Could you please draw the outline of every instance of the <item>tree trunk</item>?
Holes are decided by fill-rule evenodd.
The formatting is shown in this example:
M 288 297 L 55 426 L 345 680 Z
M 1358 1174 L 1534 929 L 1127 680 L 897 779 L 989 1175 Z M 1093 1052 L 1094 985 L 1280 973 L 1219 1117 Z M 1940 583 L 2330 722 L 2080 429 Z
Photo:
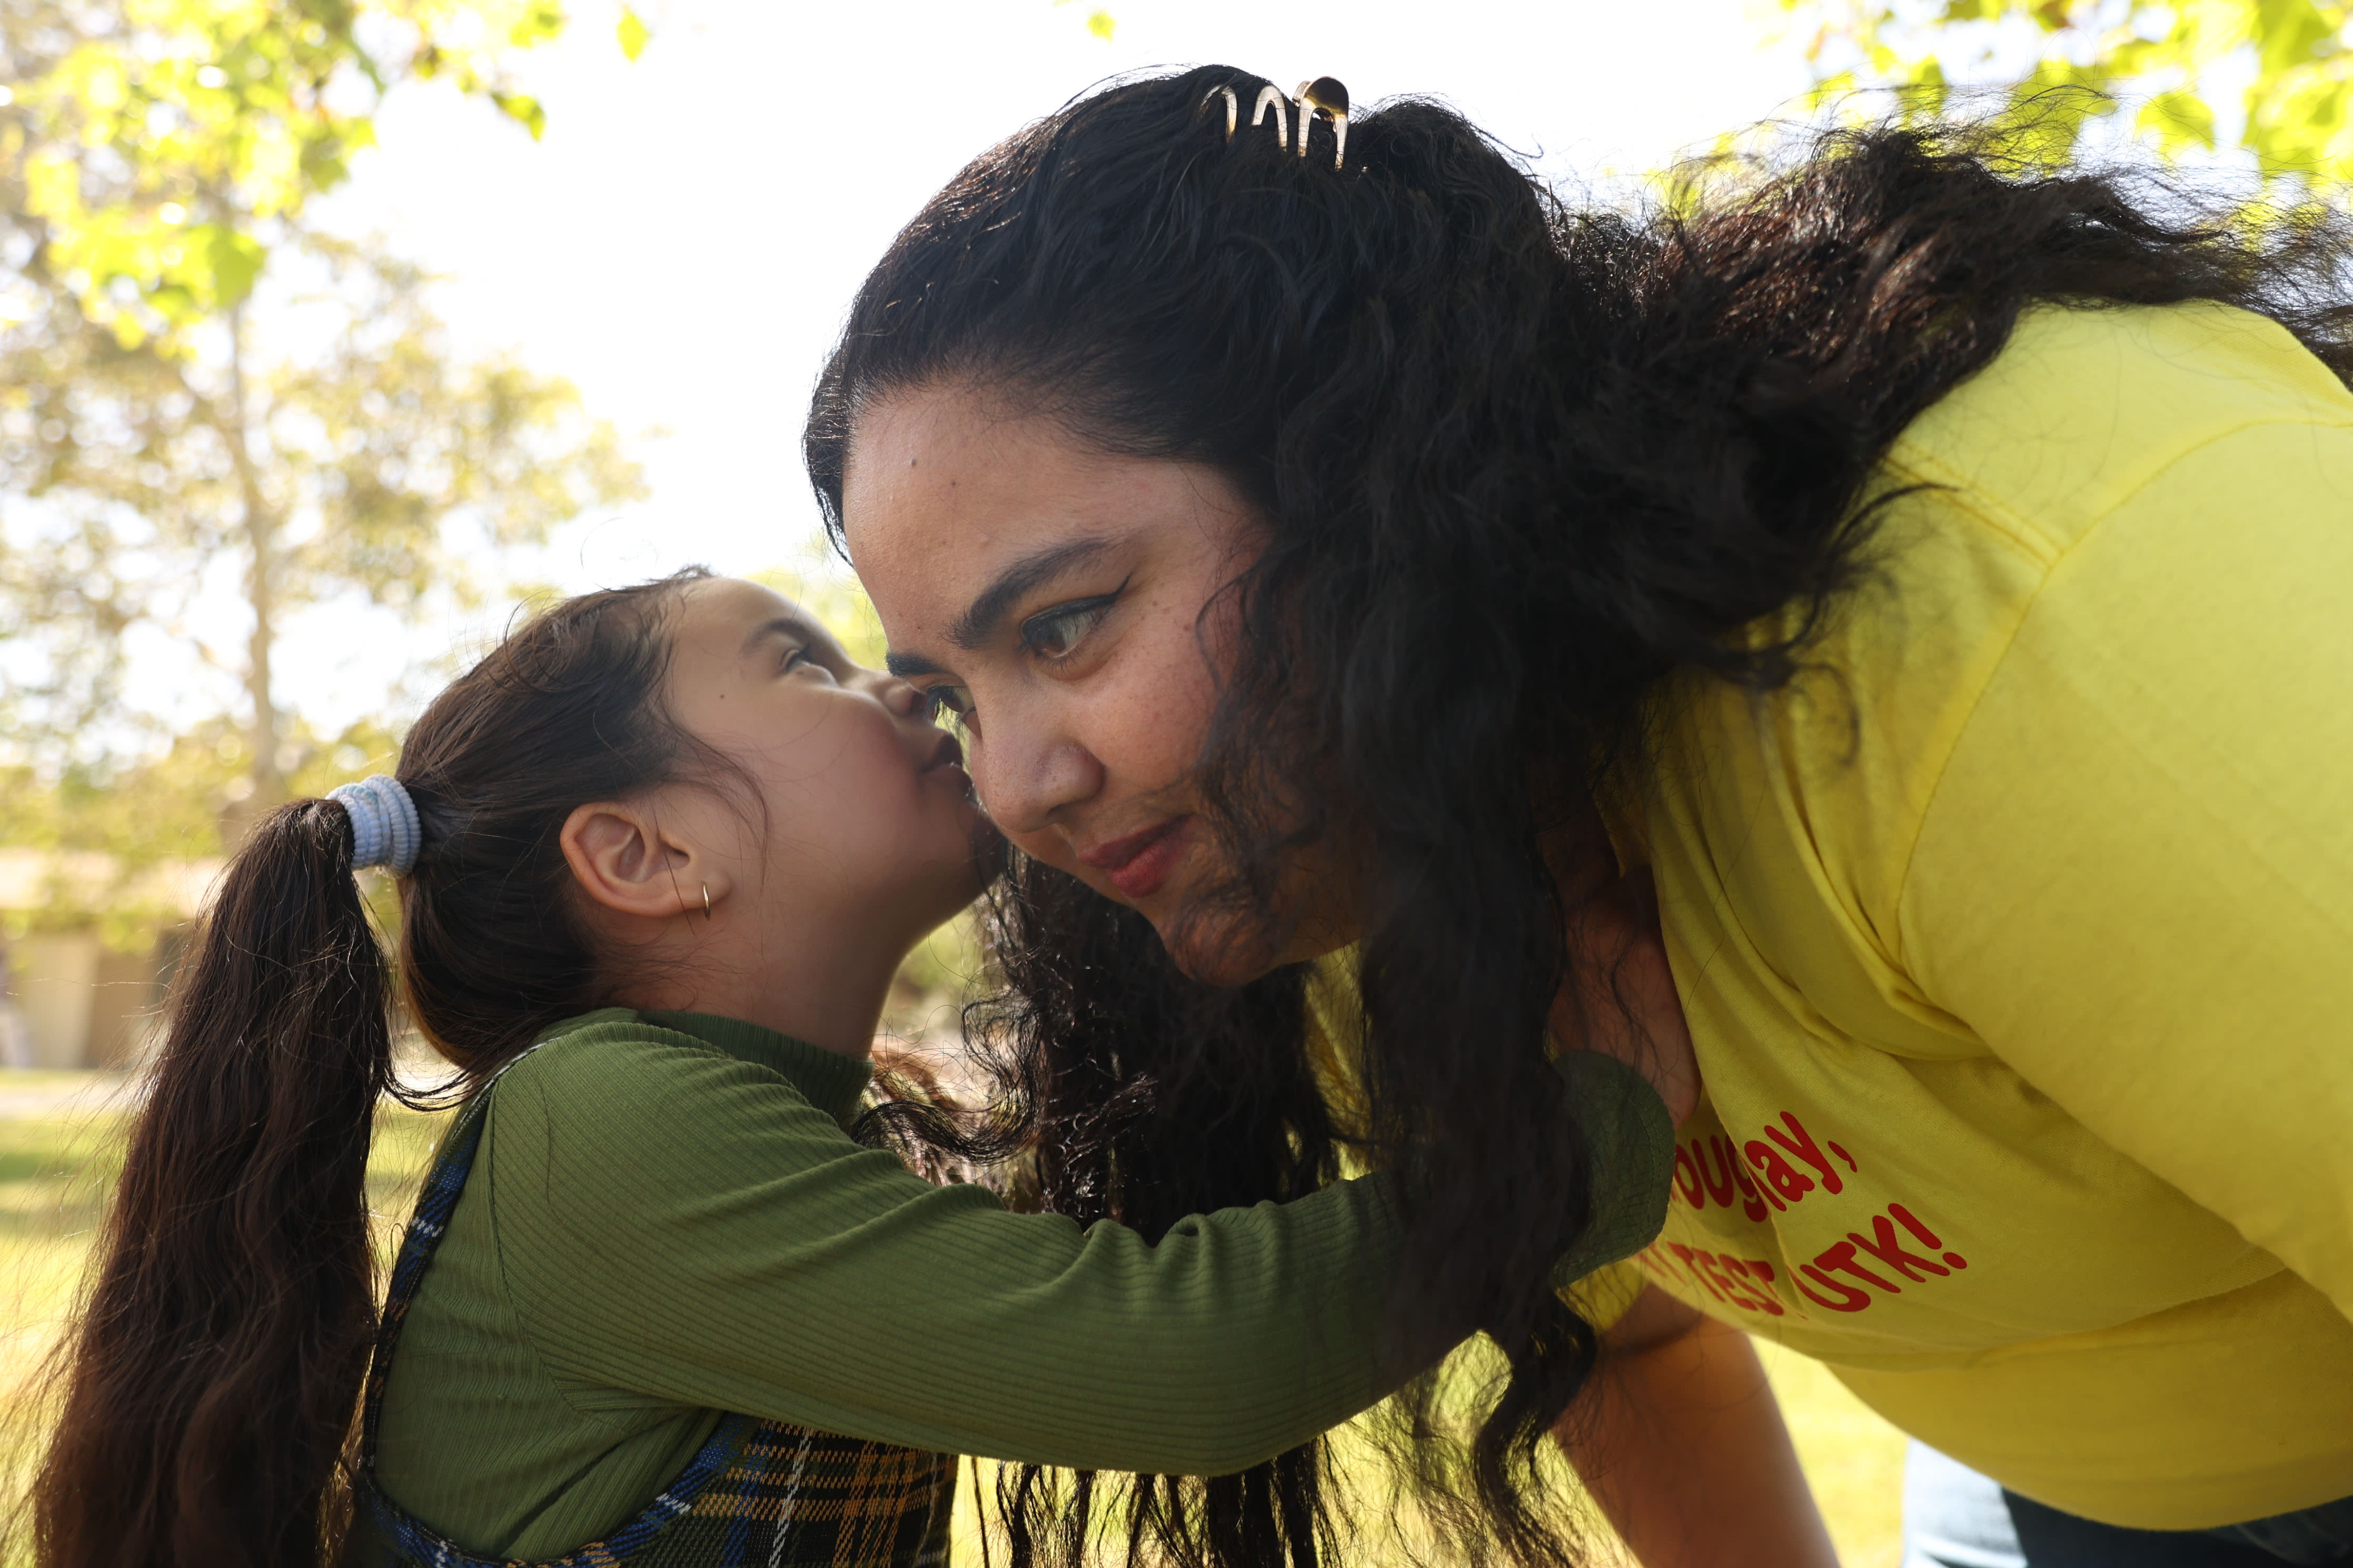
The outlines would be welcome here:
M 241 837 L 245 826 L 286 798 L 286 784 L 279 767 L 280 724 L 273 696 L 271 664 L 274 638 L 277 521 L 267 501 L 249 450 L 248 394 L 242 363 L 243 310 L 241 304 L 229 313 L 230 416 L 225 432 L 239 483 L 249 565 L 247 590 L 252 619 L 246 684 L 250 710 L 249 743 L 251 792 L 239 811 L 237 836 Z

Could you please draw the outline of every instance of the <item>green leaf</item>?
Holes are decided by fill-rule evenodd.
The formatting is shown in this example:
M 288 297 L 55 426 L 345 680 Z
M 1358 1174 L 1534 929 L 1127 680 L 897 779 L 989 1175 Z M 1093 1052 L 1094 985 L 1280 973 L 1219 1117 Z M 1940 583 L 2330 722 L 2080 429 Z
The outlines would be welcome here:
M 1905 112 L 1908 118 L 1933 119 L 1943 114 L 1947 100 L 1947 80 L 1940 61 L 1931 54 L 1915 63 L 1905 85 Z
M 491 95 L 493 101 L 501 111 L 525 127 L 535 141 L 543 137 L 546 121 L 543 108 L 535 98 L 521 93 L 494 92 Z
M 62 153 L 45 152 L 32 155 L 22 166 L 27 212 L 55 220 L 70 219 L 80 208 L 79 170 L 74 162 Z
M 2155 132 L 2161 147 L 2169 152 L 2191 145 L 2211 150 L 2215 143 L 2215 117 L 2212 108 L 2192 91 L 2176 89 L 2155 95 L 2140 110 L 2136 123 L 2142 129 Z
M 2341 179 L 2347 173 L 2346 149 L 2341 145 L 2348 119 L 2348 83 L 2309 68 L 2263 83 L 2250 92 L 2247 140 L 2268 171 L 2320 175 L 2325 180 Z
M 567 18 L 558 0 L 532 0 L 508 30 L 508 41 L 514 46 L 526 48 L 552 40 L 560 35 Z
M 205 250 L 212 278 L 211 291 L 219 308 L 233 306 L 247 298 L 259 277 L 267 255 L 261 244 L 250 236 L 220 226 L 206 226 L 210 228 Z
M 1097 6 L 1091 9 L 1086 24 L 1091 35 L 1108 43 L 1113 39 L 1117 24 L 1114 15 L 1107 8 Z M 1071 0 L 1052 0 L 1053 5 L 1058 8 L 1071 2 Z
M 2018 154 L 2031 164 L 2055 171 L 2073 154 L 2086 120 L 2113 112 L 2114 103 L 2084 89 L 2091 71 L 2067 61 L 2046 58 L 2023 80 L 2013 87 L 2006 116 Z
M 2259 0 L 2256 33 L 2262 70 L 2267 76 L 2312 61 L 2322 44 L 2331 37 L 2344 18 L 2325 16 L 2312 0 Z
M 2162 42 L 2135 37 L 2103 52 L 2094 67 L 2107 79 L 2132 78 L 2153 74 L 2156 70 L 2184 64 L 2179 59 L 2179 52 Z
M 634 9 L 624 5 L 617 27 L 617 43 L 626 59 L 633 62 L 639 58 L 649 37 L 649 29 Z

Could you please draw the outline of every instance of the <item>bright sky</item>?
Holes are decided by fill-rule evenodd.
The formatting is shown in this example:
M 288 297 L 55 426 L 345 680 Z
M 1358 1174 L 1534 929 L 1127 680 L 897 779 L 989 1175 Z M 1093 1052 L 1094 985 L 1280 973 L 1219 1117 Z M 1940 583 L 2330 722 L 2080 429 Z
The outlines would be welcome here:
M 1118 34 L 1108 45 L 1087 31 L 1088 0 L 674 0 L 643 8 L 656 35 L 634 64 L 617 51 L 610 0 L 580 0 L 567 38 L 524 62 L 549 123 L 539 143 L 486 107 L 430 86 L 396 93 L 371 151 L 324 214 L 345 230 L 377 228 L 448 279 L 440 305 L 469 348 L 517 347 L 534 368 L 572 377 L 593 409 L 626 431 L 667 430 L 638 447 L 652 486 L 649 502 L 575 525 L 547 568 L 566 588 L 628 581 L 697 561 L 731 574 L 807 562 L 818 521 L 797 463 L 797 434 L 809 386 L 858 279 L 926 196 L 984 147 L 1113 72 L 1220 60 L 1286 82 L 1329 73 L 1360 103 L 1408 92 L 1445 98 L 1557 179 L 1656 168 L 1679 151 L 1790 107 L 1807 79 L 1794 43 L 1777 42 L 1773 0 L 1459 0 L 1401 5 L 1373 0 L 1114 0 Z M 442 625 L 407 635 L 338 610 L 290 627 L 280 700 L 325 729 L 381 708 L 400 663 L 491 630 Z

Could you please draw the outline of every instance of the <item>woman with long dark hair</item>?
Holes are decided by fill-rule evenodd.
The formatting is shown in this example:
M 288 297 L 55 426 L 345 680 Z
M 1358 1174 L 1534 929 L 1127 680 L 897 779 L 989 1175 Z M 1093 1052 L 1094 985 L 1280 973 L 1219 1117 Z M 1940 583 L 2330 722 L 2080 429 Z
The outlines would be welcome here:
M 892 973 L 913 944 L 973 898 L 991 854 L 956 750 L 903 681 L 856 666 L 807 615 L 756 584 L 694 574 L 569 600 L 533 618 L 432 702 L 406 740 L 396 772 L 270 814 L 236 855 L 185 972 L 100 1247 L 91 1300 L 65 1352 L 62 1407 L 34 1492 L 34 1561 L 44 1568 L 463 1568 L 495 1563 L 909 1567 L 943 1562 L 957 1453 L 1141 1469 L 1242 1471 L 1370 1404 L 1394 1376 L 1380 1331 L 1399 1248 L 1389 1177 L 1135 1232 L 1006 1211 L 978 1186 L 932 1186 L 850 1131 L 960 1142 L 918 1103 L 858 1116 L 876 1019 Z M 432 1167 L 379 1313 L 364 1177 L 373 1117 L 392 1079 L 391 978 L 353 874 L 371 865 L 399 879 L 399 992 L 419 1030 L 459 1070 L 468 1097 Z
M 1568 1557 L 1536 1463 L 1556 1435 L 1644 1563 L 1824 1563 L 1830 1554 L 1744 1331 L 1814 1356 L 1916 1438 L 1909 1527 L 1917 1563 L 2322 1563 L 2353 1546 L 2353 249 L 2337 217 L 2309 210 L 2248 223 L 2128 176 L 2031 166 L 1968 132 L 1889 129 L 1824 135 L 1799 159 L 1650 214 L 1565 205 L 1454 112 L 1409 99 L 1351 118 L 1337 82 L 1287 94 L 1244 72 L 1215 67 L 1111 86 L 979 156 L 911 223 L 861 289 L 816 396 L 806 451 L 821 504 L 881 609 L 895 668 L 963 721 L 980 798 L 1019 852 L 996 923 L 1008 991 L 983 1018 L 1037 1112 L 1048 1206 L 1147 1226 L 1205 1200 L 1295 1189 L 1347 1152 L 1399 1173 L 1411 1205 L 1400 1326 L 1476 1321 L 1509 1363 L 1459 1471 L 1422 1420 L 1424 1491 L 1528 1564 Z M 1634 1061 L 1679 1123 L 1670 1217 L 1657 1246 L 1564 1299 L 1551 1288 L 1557 1200 L 1589 1172 L 1553 1051 Z M 1261 1543 L 1322 1507 L 1312 1451 L 1268 1470 Z

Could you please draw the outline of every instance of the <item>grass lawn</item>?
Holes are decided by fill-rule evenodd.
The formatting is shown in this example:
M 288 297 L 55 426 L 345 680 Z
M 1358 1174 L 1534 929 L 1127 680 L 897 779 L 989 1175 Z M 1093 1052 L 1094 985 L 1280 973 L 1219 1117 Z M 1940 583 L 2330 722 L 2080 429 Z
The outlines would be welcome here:
M 108 1100 L 114 1083 L 101 1075 L 0 1071 L 0 1518 L 12 1509 L 23 1482 L 27 1442 L 38 1430 L 26 1386 L 70 1310 L 106 1191 L 119 1167 L 122 1113 Z M 1846 1568 L 1896 1568 L 1902 1437 L 1856 1401 L 1819 1364 L 1764 1345 L 1765 1359 Z M 382 1119 L 371 1167 L 371 1194 L 391 1246 L 437 1132 L 439 1120 L 393 1110 Z M 959 1568 L 979 1564 L 967 1471 L 955 1561 Z

